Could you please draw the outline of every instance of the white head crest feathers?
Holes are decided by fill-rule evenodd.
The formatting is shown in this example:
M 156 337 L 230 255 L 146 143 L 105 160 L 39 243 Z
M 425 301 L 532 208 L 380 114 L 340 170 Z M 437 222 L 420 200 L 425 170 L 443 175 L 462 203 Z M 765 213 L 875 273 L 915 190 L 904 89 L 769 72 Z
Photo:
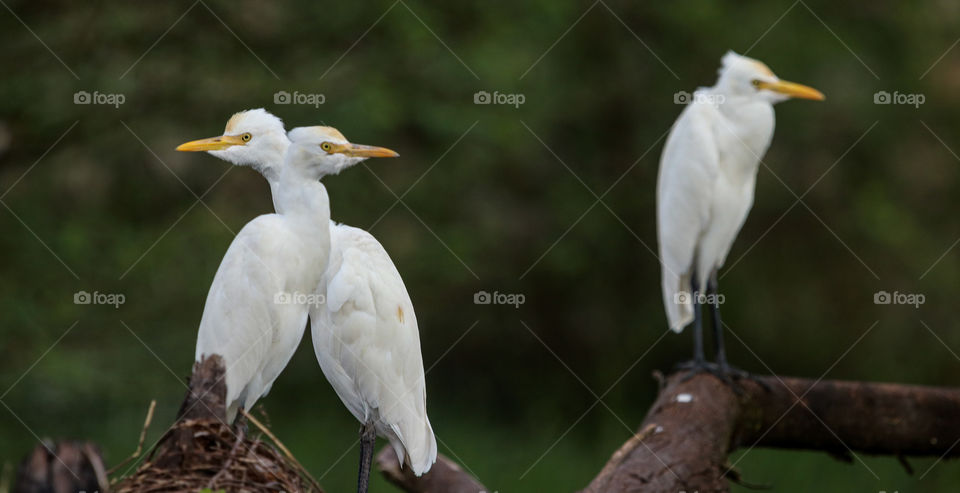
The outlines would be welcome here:
M 293 129 L 288 133 L 288 137 L 292 142 L 299 143 L 317 143 L 327 141 L 338 143 L 346 143 L 348 142 L 345 136 L 335 128 L 327 126 L 312 126 L 310 127 L 298 127 Z

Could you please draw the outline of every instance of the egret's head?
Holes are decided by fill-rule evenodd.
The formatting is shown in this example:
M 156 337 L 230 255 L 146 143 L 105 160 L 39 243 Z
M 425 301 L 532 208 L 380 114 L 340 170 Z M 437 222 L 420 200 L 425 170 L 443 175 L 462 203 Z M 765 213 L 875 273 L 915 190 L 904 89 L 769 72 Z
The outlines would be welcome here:
M 763 100 L 775 103 L 791 98 L 799 98 L 817 100 L 826 99 L 820 91 L 804 85 L 781 80 L 764 64 L 757 60 L 728 51 L 722 59 L 717 87 L 732 96 Z
M 219 158 L 241 166 L 251 166 L 266 174 L 281 164 L 289 143 L 281 119 L 262 109 L 251 109 L 234 114 L 227 123 L 223 135 L 184 143 L 177 147 L 177 151 L 205 151 Z
M 400 154 L 387 148 L 350 143 L 336 128 L 326 126 L 297 127 L 287 134 L 292 146 L 286 156 L 285 165 L 304 173 L 308 176 L 319 179 L 320 177 L 337 173 L 368 158 L 396 157 Z

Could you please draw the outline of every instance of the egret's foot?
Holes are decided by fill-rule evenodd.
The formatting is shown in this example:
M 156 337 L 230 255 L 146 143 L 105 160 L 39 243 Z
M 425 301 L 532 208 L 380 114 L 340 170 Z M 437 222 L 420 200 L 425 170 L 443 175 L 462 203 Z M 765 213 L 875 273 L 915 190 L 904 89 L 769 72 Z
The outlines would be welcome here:
M 236 435 L 246 435 L 249 429 L 247 417 L 243 412 L 239 412 L 233 423 L 233 429 Z
M 730 376 L 727 369 L 720 365 L 708 361 L 695 359 L 677 364 L 674 371 L 681 371 L 686 372 L 680 382 L 686 382 L 698 374 L 705 373 L 712 375 L 719 379 L 728 385 L 733 386 L 733 381 Z
M 768 392 L 772 390 L 769 384 L 758 375 L 753 374 L 747 371 L 725 364 L 720 364 L 721 368 L 723 368 L 726 373 L 736 380 L 748 380 L 755 383 Z

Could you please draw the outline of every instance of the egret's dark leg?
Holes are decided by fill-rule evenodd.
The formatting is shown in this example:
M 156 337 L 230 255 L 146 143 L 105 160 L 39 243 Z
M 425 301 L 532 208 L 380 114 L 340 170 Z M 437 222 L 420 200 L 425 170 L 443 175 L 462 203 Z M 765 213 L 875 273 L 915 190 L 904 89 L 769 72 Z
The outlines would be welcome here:
M 695 375 L 702 372 L 716 373 L 716 366 L 706 361 L 704 347 L 702 320 L 700 300 L 700 288 L 697 273 L 692 271 L 691 278 L 691 292 L 689 293 L 694 316 L 693 326 L 694 349 L 693 360 L 679 364 L 675 368 L 678 370 L 685 370 L 689 373 L 682 380 L 687 381 Z
M 695 271 L 691 277 L 691 290 L 692 304 L 694 316 L 694 365 L 702 366 L 706 362 L 704 348 L 702 320 L 699 298 L 699 292 L 700 288 L 696 273 Z
M 723 327 L 720 315 L 719 308 L 718 283 L 716 270 L 714 270 L 707 283 L 707 300 L 711 307 L 711 316 L 716 349 L 716 361 L 721 371 L 726 372 L 730 370 L 725 352 L 725 347 L 723 333 Z
M 233 426 L 234 430 L 238 433 L 246 434 L 248 430 L 248 421 L 246 416 L 244 413 L 245 409 L 240 405 Z
M 368 422 L 363 425 L 360 434 L 360 449 L 361 455 L 359 468 L 358 487 L 358 493 L 367 493 L 369 486 L 370 473 L 376 438 L 376 432 L 373 422 Z
M 769 385 L 747 372 L 736 368 L 729 365 L 725 352 L 725 346 L 723 333 L 724 329 L 719 310 L 719 301 L 717 273 L 715 270 L 711 275 L 707 283 L 707 287 L 708 301 L 711 306 L 711 314 L 716 350 L 716 361 L 718 369 L 724 380 L 727 381 L 727 376 L 731 376 L 735 378 L 749 378 L 757 383 L 766 390 L 770 390 Z M 739 394 L 735 386 L 734 389 Z
M 686 381 L 698 373 L 705 372 L 715 376 L 725 383 L 732 386 L 735 392 L 739 393 L 728 374 L 729 370 L 724 352 L 722 335 L 720 325 L 719 312 L 715 296 L 713 300 L 707 299 L 707 302 L 711 304 L 711 315 L 717 347 L 717 363 L 707 362 L 704 355 L 703 330 L 702 316 L 700 312 L 701 300 L 710 297 L 702 297 L 698 280 L 694 271 L 691 282 L 694 314 L 694 359 L 691 363 L 682 365 L 680 369 L 687 369 L 691 372 L 681 380 Z M 708 293 L 715 288 L 715 277 L 711 276 L 707 283 Z

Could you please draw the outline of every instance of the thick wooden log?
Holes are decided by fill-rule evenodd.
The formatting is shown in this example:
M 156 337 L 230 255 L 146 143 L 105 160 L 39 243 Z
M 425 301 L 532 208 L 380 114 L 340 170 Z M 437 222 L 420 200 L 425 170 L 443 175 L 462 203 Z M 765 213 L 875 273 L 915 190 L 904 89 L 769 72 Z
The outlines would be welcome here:
M 851 452 L 905 456 L 959 456 L 960 447 L 954 447 L 960 439 L 960 390 L 899 384 L 812 380 L 799 378 L 759 377 L 755 380 L 737 380 L 736 391 L 712 375 L 700 374 L 684 382 L 683 375 L 671 375 L 641 425 L 641 431 L 617 451 L 584 492 L 660 492 L 697 491 L 701 493 L 729 491 L 727 456 L 739 447 L 770 447 L 794 449 L 821 450 L 836 456 L 846 456 Z

